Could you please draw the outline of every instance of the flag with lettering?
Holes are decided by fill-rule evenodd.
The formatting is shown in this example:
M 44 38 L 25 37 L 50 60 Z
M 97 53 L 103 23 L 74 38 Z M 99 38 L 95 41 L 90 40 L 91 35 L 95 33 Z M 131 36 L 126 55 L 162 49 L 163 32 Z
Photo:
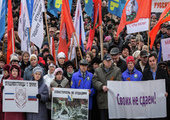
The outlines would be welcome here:
M 34 43 L 34 44 L 40 48 L 41 48 L 44 38 L 43 30 L 44 32 L 43 25 L 43 12 L 45 11 L 44 0 L 35 0 L 34 3 L 33 11 L 32 22 L 31 32 L 30 41 Z
M 29 41 L 28 37 L 29 39 L 29 30 L 30 24 L 28 10 L 26 0 L 21 0 L 20 11 L 19 21 L 18 30 L 18 35 L 21 40 L 21 50 L 23 51 L 27 51 L 29 52 L 30 50 L 30 46 Z
M 5 0 L 0 0 L 0 21 L 1 25 L 0 34 L 0 40 L 1 40 L 5 32 L 5 17 L 7 13 L 7 1 Z
M 58 17 L 58 12 L 61 12 L 62 6 L 62 0 L 48 0 L 47 9 L 48 13 L 49 12 L 56 17 Z M 72 5 L 72 0 L 69 0 L 70 11 L 71 11 Z
M 92 14 L 93 10 L 93 0 L 85 0 L 85 12 L 86 12 L 88 16 L 92 17 L 92 16 L 93 12 Z
M 126 3 L 124 8 L 123 11 L 121 18 L 120 24 L 119 24 L 117 32 L 117 37 L 123 29 L 124 29 L 125 25 L 133 23 L 138 22 L 140 18 L 150 18 L 151 12 L 151 0 L 147 0 L 147 3 L 146 0 L 128 0 Z
M 170 3 L 169 3 L 162 14 L 161 15 L 158 22 L 157 23 L 149 33 L 151 42 L 150 45 L 151 50 L 154 43 L 155 39 L 155 38 L 159 29 L 160 29 L 161 24 L 165 22 L 170 21 Z
M 27 4 L 26 2 L 27 5 L 28 13 L 29 14 L 30 26 L 32 25 L 32 16 L 33 10 L 34 0 L 26 0 Z
M 109 0 L 108 5 L 108 11 L 112 14 L 116 16 L 121 17 L 122 16 L 122 12 L 126 3 L 127 0 Z

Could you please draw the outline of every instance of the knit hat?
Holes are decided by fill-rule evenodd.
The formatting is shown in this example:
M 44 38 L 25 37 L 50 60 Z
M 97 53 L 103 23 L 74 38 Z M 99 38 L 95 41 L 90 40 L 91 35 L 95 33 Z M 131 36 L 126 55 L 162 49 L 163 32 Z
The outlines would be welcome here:
M 66 58 L 65 53 L 61 52 L 60 52 L 57 57 L 58 59 L 63 58 L 65 59 Z
M 42 76 L 43 72 L 43 69 L 39 66 L 35 67 L 33 70 L 33 74 L 37 73 L 35 72 L 40 72 Z
M 19 63 L 19 58 L 15 55 L 11 55 L 10 62 L 14 61 L 18 61 Z
M 63 71 L 62 68 L 56 68 L 54 72 L 54 76 L 55 75 L 59 72 L 62 72 L 63 75 Z
M 133 62 L 135 65 L 135 61 L 133 57 L 134 56 L 128 56 L 126 60 L 127 65 L 129 62 Z
M 35 54 L 31 54 L 30 57 L 29 61 L 30 60 L 33 58 L 31 57 L 35 57 L 38 62 L 38 59 L 36 55 Z
M 108 36 L 106 36 L 104 40 L 106 42 L 110 41 L 112 39 L 110 35 Z
M 51 64 L 47 67 L 52 67 L 56 68 L 56 67 L 53 63 L 49 63 Z

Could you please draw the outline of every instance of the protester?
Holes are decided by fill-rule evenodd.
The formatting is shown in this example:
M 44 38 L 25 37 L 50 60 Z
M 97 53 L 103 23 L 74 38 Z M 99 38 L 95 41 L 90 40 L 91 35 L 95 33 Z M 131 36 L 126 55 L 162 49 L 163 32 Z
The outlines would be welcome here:
M 38 59 L 36 55 L 34 54 L 31 55 L 29 61 L 30 59 L 30 64 L 25 70 L 24 75 L 23 79 L 24 77 L 24 80 L 31 80 L 32 76 L 32 72 L 35 67 L 40 66 L 38 63 Z
M 39 102 L 38 109 L 38 113 L 27 113 L 27 120 L 48 120 L 48 116 L 47 112 L 46 103 L 48 100 L 49 99 L 49 95 L 48 88 L 44 82 L 43 77 L 43 69 L 39 66 L 38 66 L 34 68 L 32 73 L 33 73 L 32 81 L 33 79 L 33 81 L 37 81 L 38 83 L 38 94 L 35 96 L 38 98 Z
M 69 85 L 71 85 L 71 80 L 72 76 L 76 70 L 73 68 L 75 68 L 73 62 L 68 60 L 69 61 L 65 62 L 64 67 L 65 65 L 64 69 L 65 68 L 63 75 L 69 80 Z
M 54 73 L 55 77 L 51 83 L 50 86 L 52 91 L 52 88 L 69 88 L 70 87 L 69 82 L 67 78 L 63 76 L 63 72 L 62 68 L 56 68 Z
M 114 64 L 121 69 L 122 74 L 127 68 L 126 62 L 123 60 L 122 59 L 121 57 L 120 59 L 120 52 L 118 48 L 116 47 L 115 47 L 111 49 L 110 54 L 112 58 Z
M 140 59 L 138 59 L 137 64 L 136 62 L 135 68 L 141 72 L 145 71 L 143 70 L 149 67 L 148 60 L 148 55 L 149 55 L 146 50 L 141 50 L 140 55 Z
M 10 75 L 9 73 L 10 77 L 9 76 L 8 80 L 23 80 L 23 78 L 21 78 L 21 70 L 19 66 L 17 65 L 12 65 L 10 68 Z M 17 112 L 5 112 L 4 115 L 4 120 L 12 120 L 10 119 L 17 120 L 25 120 L 25 113 L 19 112 L 15 113 Z
M 93 99 L 92 99 L 95 92 L 95 91 L 92 85 L 92 80 L 93 74 L 87 71 L 87 68 L 88 64 L 87 60 L 83 59 L 82 59 L 79 64 L 80 64 L 79 67 L 80 68 L 78 72 L 76 72 L 73 74 L 71 84 L 71 88 L 80 89 L 88 89 L 89 91 L 89 120 L 93 119 L 91 118 L 92 116 L 92 103 Z
M 143 76 L 141 72 L 137 70 L 134 66 L 135 66 L 135 61 L 133 57 L 132 56 L 128 56 L 126 60 L 127 66 L 127 70 L 122 73 L 122 81 L 141 81 Z
M 0 118 L 3 120 L 4 120 L 4 113 L 2 111 L 2 104 L 3 106 L 2 100 L 2 96 L 4 95 L 2 95 L 4 87 L 3 85 L 3 81 L 4 79 L 8 79 L 10 76 L 9 72 L 10 74 L 10 65 L 6 64 L 3 68 L 3 76 L 1 80 L 0 87 Z
M 63 69 L 64 69 L 65 57 L 66 59 L 65 53 L 61 52 L 59 54 L 58 52 L 57 60 L 58 64 L 57 62 L 57 66 L 62 68 Z
M 108 107 L 107 92 L 108 90 L 107 85 L 107 81 L 110 80 L 116 80 L 120 81 L 121 79 L 121 72 L 120 68 L 117 67 L 113 65 L 111 56 L 108 54 L 107 53 L 104 57 L 103 62 L 101 66 L 102 67 L 97 68 L 95 71 L 92 81 L 93 85 L 96 90 L 97 94 L 97 103 L 100 113 L 100 119 L 103 120 L 108 120 Z
M 148 58 L 149 64 L 150 67 L 144 70 L 143 75 L 143 80 L 153 80 L 160 79 L 164 79 L 168 80 L 167 72 L 163 69 L 162 68 L 157 66 L 157 56 L 156 52 L 152 52 L 149 56 Z
M 25 68 L 29 66 L 30 65 L 30 61 L 29 60 L 30 54 L 29 53 L 25 51 L 25 52 L 22 53 L 22 57 L 21 66 L 20 65 L 21 69 L 21 77 L 25 76 L 24 75 Z

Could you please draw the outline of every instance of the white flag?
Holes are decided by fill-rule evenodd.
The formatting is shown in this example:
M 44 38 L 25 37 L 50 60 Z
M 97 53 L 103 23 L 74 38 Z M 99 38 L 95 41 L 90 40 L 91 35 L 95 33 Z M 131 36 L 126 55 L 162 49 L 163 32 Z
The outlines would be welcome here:
M 30 41 L 34 43 L 34 44 L 40 48 L 41 48 L 43 41 L 44 37 L 43 32 L 43 13 L 45 10 L 44 4 L 44 0 L 34 0 L 33 14 L 32 18 L 32 22 L 31 35 Z
M 74 21 L 74 25 L 76 33 L 77 39 L 78 37 L 78 42 L 82 41 L 81 42 L 81 45 L 80 46 L 84 43 L 85 39 L 85 37 L 84 24 L 82 14 L 82 10 L 80 0 L 77 1 L 77 5 Z M 75 36 L 74 38 L 74 43 L 72 51 L 72 54 L 70 54 L 69 57 L 70 59 L 70 55 L 71 55 L 71 59 L 72 61 L 75 57 L 76 53 L 75 52 L 75 48 L 73 48 L 77 46 L 77 42 Z M 72 46 L 73 39 L 71 39 L 71 44 Z M 71 49 L 70 51 L 70 53 L 71 53 Z M 80 44 L 79 42 L 78 44 Z M 69 47 L 71 48 L 71 46 Z
M 30 22 L 29 19 L 28 10 L 26 0 L 21 0 L 20 16 L 19 17 L 18 33 L 18 35 L 21 40 L 21 49 L 22 51 L 26 51 L 30 52 L 30 48 L 29 33 Z

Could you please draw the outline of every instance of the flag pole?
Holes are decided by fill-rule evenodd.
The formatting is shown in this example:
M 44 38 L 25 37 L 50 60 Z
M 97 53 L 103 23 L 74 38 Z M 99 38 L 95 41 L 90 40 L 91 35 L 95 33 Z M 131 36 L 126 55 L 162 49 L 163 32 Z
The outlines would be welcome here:
M 14 53 L 14 33 L 13 32 L 14 32 L 12 27 L 11 31 L 12 30 L 12 53 Z
M 149 19 L 148 32 L 148 41 L 147 46 L 148 44 L 148 48 L 147 52 L 149 53 L 149 49 L 150 47 L 149 43 L 150 37 L 149 33 L 150 31 L 150 18 Z M 150 8 L 150 16 L 151 18 L 151 6 Z M 152 6 L 152 0 L 149 2 L 151 2 L 150 6 L 151 4 Z
M 74 35 L 73 38 L 73 42 L 71 43 L 71 47 L 70 51 L 71 49 L 70 54 L 70 58 L 69 58 L 71 61 L 72 52 L 74 44 Z
M 48 29 L 47 16 L 46 12 L 44 12 L 45 16 L 46 28 L 48 40 L 49 45 L 50 47 L 50 44 L 49 33 Z
M 75 36 L 76 37 L 76 41 L 78 46 L 81 58 L 82 60 L 83 58 L 82 53 L 80 47 L 78 40 L 78 39 L 75 32 L 73 34 L 73 38 Z
M 102 23 L 99 29 L 100 29 L 100 41 L 101 53 L 101 60 L 103 60 L 103 34 L 102 27 L 103 29 L 102 25 Z
M 150 28 L 150 19 L 149 17 L 149 21 L 148 30 L 148 38 L 147 44 L 148 46 L 147 51 L 149 54 L 149 50 L 150 44 L 149 46 L 150 34 L 149 36 Z

